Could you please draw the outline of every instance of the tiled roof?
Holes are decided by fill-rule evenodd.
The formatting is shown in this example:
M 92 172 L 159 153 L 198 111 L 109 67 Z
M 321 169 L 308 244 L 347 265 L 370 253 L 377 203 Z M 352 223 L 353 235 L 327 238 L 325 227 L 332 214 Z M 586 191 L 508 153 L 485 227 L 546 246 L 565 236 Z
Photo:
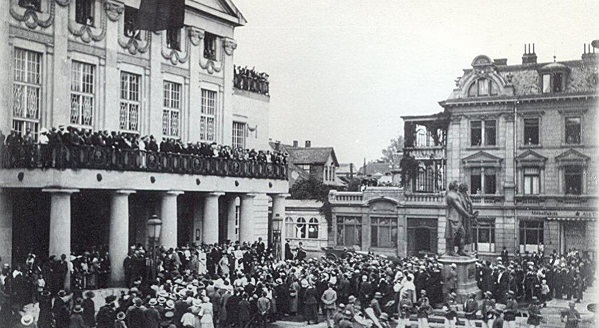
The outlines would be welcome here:
M 333 147 L 311 147 L 307 148 L 297 147 L 285 147 L 285 149 L 289 154 L 289 162 L 296 164 L 324 164 L 328 160 L 329 156 L 333 155 L 333 160 L 338 167 L 338 165 L 334 151 Z

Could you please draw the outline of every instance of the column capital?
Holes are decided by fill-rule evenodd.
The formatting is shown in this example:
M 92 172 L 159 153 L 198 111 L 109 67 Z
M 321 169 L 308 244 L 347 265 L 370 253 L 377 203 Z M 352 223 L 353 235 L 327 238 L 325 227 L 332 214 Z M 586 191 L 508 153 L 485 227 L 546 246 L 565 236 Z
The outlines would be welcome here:
M 112 193 L 122 195 L 127 195 L 127 196 L 131 194 L 136 193 L 136 191 L 134 190 L 127 190 L 124 189 L 120 190 L 116 190 Z
M 163 192 L 163 195 L 168 196 L 178 196 L 185 193 L 183 192 L 185 191 L 177 190 L 168 190 Z
M 41 192 L 56 193 L 62 193 L 69 194 L 76 193 L 80 191 L 79 189 L 71 189 L 53 188 L 46 188 L 41 190 L 43 191 Z
M 252 198 L 252 199 L 259 195 L 259 193 L 244 193 L 239 196 L 243 199 L 247 199 Z
M 291 195 L 288 193 L 278 193 L 276 194 L 269 194 L 270 197 L 275 198 L 284 198 L 282 199 L 289 198 Z
M 225 195 L 225 193 L 223 192 L 210 192 L 208 193 L 204 193 L 205 197 L 219 197 Z

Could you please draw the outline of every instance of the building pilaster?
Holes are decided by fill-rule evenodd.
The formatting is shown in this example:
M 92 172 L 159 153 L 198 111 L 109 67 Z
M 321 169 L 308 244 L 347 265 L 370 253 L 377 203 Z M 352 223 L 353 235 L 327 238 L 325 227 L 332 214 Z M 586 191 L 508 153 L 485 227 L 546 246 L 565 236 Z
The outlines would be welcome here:
M 10 192 L 6 189 L 0 189 L 0 252 L 1 262 L 4 263 L 11 264 L 12 256 L 12 208 L 13 210 L 12 201 L 12 196 Z
M 219 197 L 225 194 L 221 193 L 214 192 L 206 195 L 204 199 L 203 226 L 202 237 L 202 242 L 206 244 L 211 244 L 218 243 L 219 239 Z

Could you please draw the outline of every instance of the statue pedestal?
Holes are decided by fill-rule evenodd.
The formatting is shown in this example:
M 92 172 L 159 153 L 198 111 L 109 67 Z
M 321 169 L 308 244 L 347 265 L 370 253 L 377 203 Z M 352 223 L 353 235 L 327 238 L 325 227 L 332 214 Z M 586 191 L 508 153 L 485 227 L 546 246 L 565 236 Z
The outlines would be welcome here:
M 456 292 L 458 304 L 463 304 L 467 299 L 469 294 L 476 293 L 477 295 L 477 299 L 480 299 L 480 291 L 477 286 L 476 277 L 476 258 L 465 256 L 450 256 L 444 255 L 437 260 L 444 265 L 442 274 L 444 282 L 451 265 L 455 263 L 457 267 L 456 270 L 458 279 Z

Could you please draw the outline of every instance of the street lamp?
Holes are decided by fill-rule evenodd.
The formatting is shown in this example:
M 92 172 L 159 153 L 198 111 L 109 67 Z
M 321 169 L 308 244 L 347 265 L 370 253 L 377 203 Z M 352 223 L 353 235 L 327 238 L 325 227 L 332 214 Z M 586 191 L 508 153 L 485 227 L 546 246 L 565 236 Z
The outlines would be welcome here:
M 147 234 L 152 252 L 151 257 L 150 265 L 151 275 L 152 280 L 156 278 L 156 245 L 160 237 L 162 221 L 158 217 L 155 213 L 147 222 Z
M 282 219 L 279 214 L 275 214 L 275 216 L 272 221 L 273 243 L 274 243 L 275 257 L 277 260 L 281 260 L 281 230 L 283 222 Z

